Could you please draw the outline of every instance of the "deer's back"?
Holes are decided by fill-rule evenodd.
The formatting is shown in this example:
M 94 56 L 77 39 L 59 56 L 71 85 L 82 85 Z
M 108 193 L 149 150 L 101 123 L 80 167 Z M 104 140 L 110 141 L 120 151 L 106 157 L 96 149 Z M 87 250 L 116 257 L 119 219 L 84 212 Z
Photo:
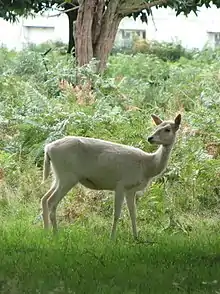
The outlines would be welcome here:
M 100 190 L 114 190 L 119 181 L 123 182 L 124 186 L 131 187 L 141 183 L 143 180 L 143 161 L 146 155 L 146 153 L 137 148 L 102 140 L 83 137 L 71 137 L 69 136 L 54 142 L 48 145 L 47 149 L 52 161 L 53 166 L 56 172 L 66 176 L 77 174 L 79 181 L 84 185 L 89 188 Z

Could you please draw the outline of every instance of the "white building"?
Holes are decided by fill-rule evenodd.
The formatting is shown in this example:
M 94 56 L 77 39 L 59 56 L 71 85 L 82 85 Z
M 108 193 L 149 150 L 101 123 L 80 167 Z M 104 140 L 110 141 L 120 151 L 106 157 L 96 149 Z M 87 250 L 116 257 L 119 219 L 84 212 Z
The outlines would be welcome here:
M 148 24 L 143 23 L 139 20 L 135 21 L 131 18 L 126 18 L 121 21 L 116 39 L 117 43 L 123 44 L 130 41 L 132 37 L 132 32 L 136 32 L 141 36 L 149 40 L 166 41 L 180 41 L 183 46 L 190 48 L 198 48 L 200 49 L 207 45 L 214 47 L 220 45 L 220 11 L 214 7 L 208 9 L 201 7 L 197 17 L 193 12 L 187 17 L 180 15 L 176 18 L 175 12 L 169 9 L 153 9 L 154 22 L 150 16 Z M 25 44 L 32 43 L 36 43 L 37 44 L 51 40 L 54 41 L 58 40 L 67 43 L 68 41 L 68 20 L 67 15 L 63 14 L 58 17 L 48 17 L 48 15 L 25 19 L 21 18 L 19 22 L 12 24 L 0 18 L 0 44 L 3 44 L 10 48 L 22 49 Z

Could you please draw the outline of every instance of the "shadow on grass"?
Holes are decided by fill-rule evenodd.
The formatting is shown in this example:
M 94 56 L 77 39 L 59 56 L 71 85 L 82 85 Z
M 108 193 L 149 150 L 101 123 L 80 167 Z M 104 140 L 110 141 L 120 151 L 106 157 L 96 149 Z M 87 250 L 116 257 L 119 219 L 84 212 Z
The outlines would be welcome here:
M 159 235 L 155 244 L 151 246 L 127 241 L 123 234 L 118 236 L 119 240 L 115 243 L 110 241 L 106 236 L 98 236 L 79 229 L 77 227 L 63 231 L 54 238 L 50 233 L 46 234 L 39 229 L 26 230 L 22 225 L 5 228 L 1 230 L 0 251 L 0 293 L 218 293 L 220 285 L 218 280 L 220 276 L 220 255 L 219 244 L 215 234 L 206 236 L 204 233 L 189 236 L 175 235 L 177 236 Z

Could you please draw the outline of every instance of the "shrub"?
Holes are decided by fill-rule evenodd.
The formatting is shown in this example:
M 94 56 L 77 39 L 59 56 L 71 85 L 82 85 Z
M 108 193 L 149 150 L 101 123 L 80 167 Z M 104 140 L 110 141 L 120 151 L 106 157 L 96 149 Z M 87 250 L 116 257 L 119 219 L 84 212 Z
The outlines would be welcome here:
M 13 194 L 11 190 L 28 195 L 32 184 L 34 190 L 35 180 L 31 181 L 32 174 L 34 179 L 41 173 L 44 144 L 65 135 L 80 135 L 101 138 L 135 146 L 151 152 L 155 149 L 147 143 L 146 136 L 151 133 L 153 127 L 150 117 L 150 113 L 157 113 L 163 118 L 172 117 L 180 110 L 183 114 L 183 124 L 168 168 L 165 174 L 153 184 L 148 192 L 149 196 L 144 198 L 140 205 L 140 217 L 147 214 L 144 220 L 151 221 L 157 225 L 167 216 L 171 218 L 187 213 L 214 213 L 219 207 L 219 133 L 219 64 L 218 51 L 204 51 L 192 55 L 192 59 L 182 58 L 178 59 L 183 52 L 180 47 L 172 48 L 166 47 L 168 59 L 159 54 L 152 54 L 138 53 L 132 56 L 120 53 L 110 56 L 108 68 L 103 76 L 96 75 L 93 70 L 93 63 L 80 69 L 75 69 L 70 58 L 62 56 L 56 51 L 51 51 L 45 59 L 47 66 L 46 70 L 41 54 L 37 51 L 28 50 L 18 53 L 12 53 L 3 48 L 2 52 L 6 57 L 1 67 L 3 73 L 0 78 L 0 165 L 6 181 L 2 195 Z M 100 217 L 109 217 L 112 208 L 110 194 L 106 194 L 106 201 L 103 205 L 101 198 L 94 198 L 95 204 Z M 92 201 L 87 201 L 82 209 L 91 212 Z M 80 75 L 83 82 L 79 87 L 75 85 L 76 75 Z M 88 193 L 83 190 L 73 190 L 73 194 Z M 28 174 L 27 186 L 22 182 Z M 175 64 L 166 60 L 170 59 L 176 60 Z M 26 196 L 20 198 L 26 201 Z
M 152 42 L 151 43 L 148 52 L 149 54 L 153 54 L 157 56 L 159 58 L 165 61 L 176 61 L 180 59 L 182 57 L 189 59 L 192 59 L 193 53 L 195 51 L 188 50 L 184 48 L 181 44 L 170 43 L 166 42 L 158 42 L 154 41 Z
M 121 53 L 134 55 L 140 53 L 157 56 L 160 59 L 164 61 L 170 61 L 174 62 L 180 59 L 181 58 L 192 59 L 197 54 L 197 50 L 195 49 L 191 50 L 184 48 L 181 44 L 177 43 L 168 42 L 148 41 L 139 37 L 135 36 L 133 39 L 133 41 L 126 46 L 115 45 L 112 50 L 112 54 Z

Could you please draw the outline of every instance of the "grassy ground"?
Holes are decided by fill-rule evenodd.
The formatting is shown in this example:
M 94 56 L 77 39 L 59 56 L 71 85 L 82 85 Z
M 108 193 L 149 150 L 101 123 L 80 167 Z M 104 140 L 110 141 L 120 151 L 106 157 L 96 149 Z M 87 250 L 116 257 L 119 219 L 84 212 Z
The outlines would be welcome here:
M 143 240 L 153 241 L 155 243 L 137 243 L 132 240 L 129 230 L 123 230 L 120 223 L 116 242 L 110 241 L 108 237 L 109 225 L 100 224 L 90 229 L 81 223 L 61 227 L 58 235 L 54 237 L 51 232 L 46 233 L 37 225 L 32 225 L 27 214 L 19 212 L 15 222 L 15 216 L 10 220 L 6 217 L 2 218 L 0 246 L 0 293 L 107 293 L 209 293 L 220 293 L 220 267 L 219 232 L 220 226 L 215 222 L 197 225 L 192 232 L 186 234 L 182 232 L 175 234 L 157 231 L 150 227 L 142 233 Z

